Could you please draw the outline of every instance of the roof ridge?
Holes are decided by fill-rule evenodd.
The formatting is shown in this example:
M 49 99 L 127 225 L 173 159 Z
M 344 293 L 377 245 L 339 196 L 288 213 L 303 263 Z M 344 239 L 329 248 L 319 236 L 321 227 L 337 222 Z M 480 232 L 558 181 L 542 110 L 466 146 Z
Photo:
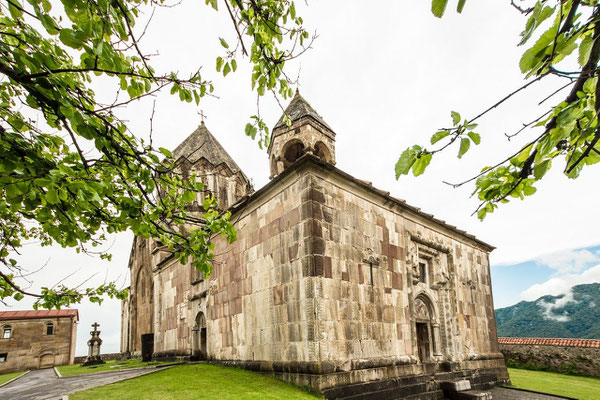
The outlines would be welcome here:
M 27 319 L 47 318 L 56 317 L 70 317 L 74 316 L 79 317 L 78 313 L 78 309 L 61 309 L 57 310 L 20 310 L 0 311 L 0 320 Z
M 498 337 L 498 343 L 503 344 L 540 345 L 558 346 L 575 347 L 587 347 L 600 348 L 600 339 L 569 338 L 529 338 L 507 337 Z

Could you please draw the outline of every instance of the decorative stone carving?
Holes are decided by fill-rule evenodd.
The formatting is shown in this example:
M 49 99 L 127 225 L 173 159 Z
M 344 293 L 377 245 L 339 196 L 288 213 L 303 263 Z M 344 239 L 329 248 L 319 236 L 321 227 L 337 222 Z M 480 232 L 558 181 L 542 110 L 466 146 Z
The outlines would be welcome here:
M 414 303 L 414 307 L 415 317 L 418 320 L 423 320 L 428 321 L 430 318 L 429 311 L 427 305 L 419 298 L 417 298 Z

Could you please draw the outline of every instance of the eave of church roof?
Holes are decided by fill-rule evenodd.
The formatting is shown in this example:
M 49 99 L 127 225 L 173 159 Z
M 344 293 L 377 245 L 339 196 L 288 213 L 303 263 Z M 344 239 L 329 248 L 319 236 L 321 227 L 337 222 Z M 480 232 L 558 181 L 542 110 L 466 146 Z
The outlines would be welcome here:
M 430 214 L 423 212 L 420 208 L 409 205 L 404 200 L 391 196 L 389 192 L 375 188 L 369 182 L 358 179 L 328 163 L 310 154 L 304 154 L 303 156 L 264 186 L 250 195 L 243 198 L 231 207 L 228 210 L 234 213 L 242 209 L 247 204 L 260 196 L 270 188 L 275 185 L 279 184 L 282 179 L 307 164 L 315 164 L 322 168 L 336 173 L 343 178 L 354 183 L 396 205 L 440 226 L 476 243 L 488 251 L 493 251 L 495 247 L 462 230 L 439 219 Z
M 225 164 L 234 174 L 242 170 L 240 168 L 203 123 L 180 144 L 176 148 L 172 153 L 173 157 L 176 161 L 183 157 L 188 160 L 192 164 L 203 158 L 214 166 Z
M 333 131 L 329 126 L 323 119 L 301 95 L 297 90 L 294 97 L 274 127 L 274 130 L 280 127 L 285 127 L 284 116 L 287 115 L 290 119 L 293 122 L 300 119 L 304 117 L 311 117 L 326 128 L 332 132 Z

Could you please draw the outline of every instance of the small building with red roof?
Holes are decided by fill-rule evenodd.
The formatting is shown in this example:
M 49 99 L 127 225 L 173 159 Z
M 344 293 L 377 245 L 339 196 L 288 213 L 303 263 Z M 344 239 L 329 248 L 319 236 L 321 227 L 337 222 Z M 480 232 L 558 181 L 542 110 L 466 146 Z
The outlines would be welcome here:
M 73 364 L 77 332 L 77 324 L 79 320 L 78 309 L 64 309 L 62 310 L 36 310 L 0 311 L 0 374 L 19 371 L 52 367 L 58 365 L 66 365 Z

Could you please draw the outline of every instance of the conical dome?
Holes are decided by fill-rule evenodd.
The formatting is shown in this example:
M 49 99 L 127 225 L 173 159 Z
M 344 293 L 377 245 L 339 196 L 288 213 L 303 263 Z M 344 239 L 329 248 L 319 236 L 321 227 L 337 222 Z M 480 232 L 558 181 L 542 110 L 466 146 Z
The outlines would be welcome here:
M 214 166 L 225 164 L 234 173 L 241 171 L 239 167 L 206 127 L 203 122 L 198 128 L 187 137 L 172 153 L 175 160 L 183 157 L 193 164 L 204 157 L 208 162 Z
M 284 121 L 284 116 L 287 115 L 292 122 L 299 120 L 304 117 L 310 117 L 321 124 L 330 131 L 333 132 L 331 128 L 306 100 L 301 96 L 298 89 L 294 97 L 272 130 L 287 126 Z
M 270 163 L 271 179 L 278 175 L 306 153 L 311 154 L 328 163 L 335 165 L 335 133 L 315 110 L 297 91 L 295 95 L 274 127 L 268 151 Z M 288 126 L 284 121 L 286 114 L 292 123 Z

